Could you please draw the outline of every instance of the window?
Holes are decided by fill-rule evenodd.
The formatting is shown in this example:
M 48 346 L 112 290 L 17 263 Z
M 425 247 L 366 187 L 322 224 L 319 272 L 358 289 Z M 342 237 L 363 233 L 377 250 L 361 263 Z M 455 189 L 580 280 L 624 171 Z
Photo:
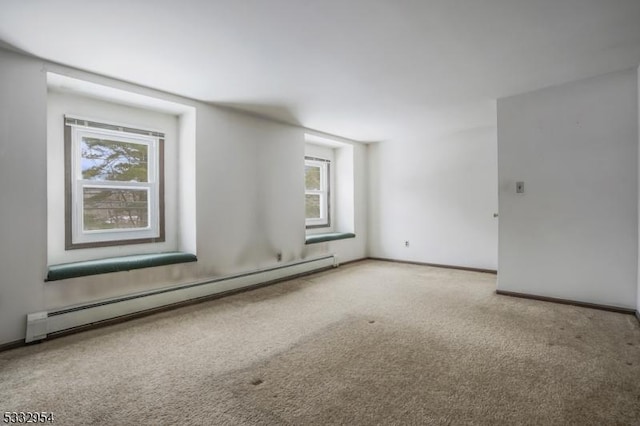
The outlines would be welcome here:
M 164 215 L 163 154 L 164 134 L 155 132 L 96 122 L 65 116 L 66 192 L 66 249 L 164 241 Z
M 330 168 L 330 160 L 309 157 L 305 157 L 305 208 L 306 228 L 330 227 L 330 221 L 329 195 L 330 188 L 329 176 Z

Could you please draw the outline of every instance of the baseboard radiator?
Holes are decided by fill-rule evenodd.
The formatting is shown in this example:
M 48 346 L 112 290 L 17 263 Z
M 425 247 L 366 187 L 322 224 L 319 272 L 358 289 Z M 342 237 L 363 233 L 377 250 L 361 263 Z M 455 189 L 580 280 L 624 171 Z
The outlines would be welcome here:
M 254 286 L 282 280 L 338 266 L 337 258 L 333 255 L 303 261 L 205 281 L 179 285 L 118 298 L 108 299 L 88 304 L 73 306 L 52 311 L 32 313 L 27 315 L 26 343 L 44 339 L 50 334 L 61 332 L 103 321 L 159 308 L 170 305 Z

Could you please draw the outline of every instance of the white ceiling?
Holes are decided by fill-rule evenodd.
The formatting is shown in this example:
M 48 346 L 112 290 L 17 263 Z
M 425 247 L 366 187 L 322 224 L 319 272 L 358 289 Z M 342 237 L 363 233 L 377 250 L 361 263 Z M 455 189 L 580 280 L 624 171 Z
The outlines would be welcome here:
M 0 40 L 11 46 L 49 60 L 191 98 L 246 109 L 311 128 L 359 140 L 389 140 L 456 128 L 495 124 L 495 98 L 634 66 L 640 65 L 640 0 L 169 0 L 0 0 Z

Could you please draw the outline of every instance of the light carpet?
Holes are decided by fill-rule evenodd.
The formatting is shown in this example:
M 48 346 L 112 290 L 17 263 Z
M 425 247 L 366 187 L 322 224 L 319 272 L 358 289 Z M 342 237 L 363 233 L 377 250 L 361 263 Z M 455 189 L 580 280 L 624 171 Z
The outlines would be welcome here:
M 640 326 L 634 316 L 495 295 L 495 275 L 376 261 L 363 261 L 325 272 L 119 324 L 0 353 L 0 411 L 53 411 L 57 424 L 227 424 L 232 425 L 435 424 L 640 425 Z

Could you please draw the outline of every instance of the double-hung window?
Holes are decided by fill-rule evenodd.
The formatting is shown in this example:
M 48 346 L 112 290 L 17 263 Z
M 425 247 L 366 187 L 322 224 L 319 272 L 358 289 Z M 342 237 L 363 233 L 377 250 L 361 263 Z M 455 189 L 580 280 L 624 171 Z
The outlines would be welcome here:
M 164 133 L 155 132 L 108 124 L 65 116 L 66 187 L 66 249 L 164 241 L 163 182 L 163 153 Z
M 309 157 L 305 157 L 305 208 L 306 228 L 330 227 L 330 208 L 329 204 L 330 196 L 330 161 L 323 159 Z

